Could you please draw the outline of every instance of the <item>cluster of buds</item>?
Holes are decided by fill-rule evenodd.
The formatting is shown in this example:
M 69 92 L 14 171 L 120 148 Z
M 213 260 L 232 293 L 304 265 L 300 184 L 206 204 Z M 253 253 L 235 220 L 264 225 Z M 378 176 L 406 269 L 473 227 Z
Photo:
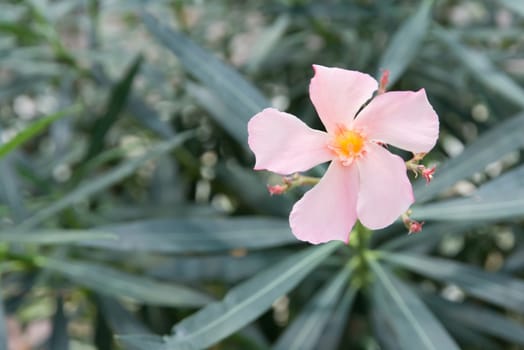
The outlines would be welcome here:
M 318 183 L 320 179 L 319 178 L 304 176 L 297 173 L 290 176 L 286 176 L 282 178 L 282 183 L 274 185 L 266 185 L 270 195 L 280 195 L 284 193 L 290 189 L 295 187 L 307 185 L 314 185 Z
M 413 158 L 406 162 L 406 166 L 408 170 L 411 170 L 414 174 L 416 179 L 420 174 L 424 179 L 428 185 L 432 179 L 434 174 L 436 170 L 436 166 L 430 167 L 429 168 L 419 162 L 425 157 L 425 153 L 417 153 L 419 154 L 414 154 Z
M 409 235 L 421 232 L 424 224 L 424 222 L 419 222 L 410 218 L 411 212 L 411 210 L 408 210 L 407 212 L 402 215 L 402 221 L 403 223 L 407 230 L 408 228 L 408 233 Z

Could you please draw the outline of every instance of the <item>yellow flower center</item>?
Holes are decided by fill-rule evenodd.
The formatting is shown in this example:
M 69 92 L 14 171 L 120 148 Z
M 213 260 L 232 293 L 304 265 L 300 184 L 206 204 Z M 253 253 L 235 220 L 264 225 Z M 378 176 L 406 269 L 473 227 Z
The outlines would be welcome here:
M 360 133 L 354 130 L 350 130 L 340 125 L 329 145 L 330 149 L 335 152 L 344 165 L 349 165 L 353 160 L 355 158 L 359 157 L 363 153 L 366 140 L 364 136 Z

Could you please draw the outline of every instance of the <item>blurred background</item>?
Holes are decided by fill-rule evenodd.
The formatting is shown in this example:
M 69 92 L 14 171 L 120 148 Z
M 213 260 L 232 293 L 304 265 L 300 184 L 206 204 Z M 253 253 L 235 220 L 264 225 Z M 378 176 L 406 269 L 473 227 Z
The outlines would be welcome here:
M 385 0 L 319 1 L 297 0 L 247 1 L 161 0 L 1 0 L 0 7 L 0 273 L 1 280 L 0 349 L 19 350 L 148 349 L 524 349 L 524 165 L 524 2 L 517 0 Z M 279 176 L 252 171 L 254 159 L 247 145 L 247 120 L 268 105 L 296 115 L 313 128 L 323 129 L 307 94 L 313 63 L 367 72 L 378 79 L 384 69 L 390 70 L 390 90 L 417 90 L 423 87 L 440 118 L 440 142 L 424 160 L 427 166 L 438 165 L 434 180 L 427 187 L 422 179 L 413 179 L 417 201 L 413 208 L 413 218 L 426 223 L 421 233 L 409 236 L 401 223 L 361 239 L 353 247 L 330 245 L 312 248 L 294 239 L 286 223 L 291 206 L 307 188 L 298 188 L 282 196 L 269 196 L 265 185 L 279 183 Z M 309 175 L 321 176 L 325 168 L 318 166 Z

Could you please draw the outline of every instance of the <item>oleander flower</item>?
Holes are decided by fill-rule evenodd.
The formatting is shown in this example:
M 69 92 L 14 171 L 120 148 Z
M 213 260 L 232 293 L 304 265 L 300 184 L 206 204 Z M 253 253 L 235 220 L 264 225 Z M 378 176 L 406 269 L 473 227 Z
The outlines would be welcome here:
M 314 65 L 315 74 L 311 81 L 309 90 L 311 99 L 327 132 L 312 129 L 293 115 L 268 108 L 255 115 L 248 123 L 249 145 L 256 157 L 255 170 L 266 170 L 285 175 L 305 171 L 321 163 L 332 161 L 319 182 L 294 205 L 289 218 L 291 230 L 298 239 L 316 244 L 334 240 L 348 241 L 350 231 L 358 218 L 363 225 L 371 229 L 379 229 L 390 225 L 414 203 L 413 190 L 408 178 L 405 163 L 402 158 L 390 152 L 384 146 L 388 144 L 415 153 L 425 153 L 432 149 L 438 137 L 439 127 L 438 117 L 427 99 L 424 89 L 417 91 L 398 91 L 381 93 L 372 98 L 378 87 L 377 81 L 369 75 L 360 72 Z

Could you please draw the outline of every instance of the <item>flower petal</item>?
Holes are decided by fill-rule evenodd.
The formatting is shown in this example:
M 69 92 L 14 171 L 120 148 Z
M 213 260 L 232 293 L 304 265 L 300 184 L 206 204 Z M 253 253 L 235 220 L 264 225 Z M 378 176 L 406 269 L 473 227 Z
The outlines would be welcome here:
M 377 89 L 378 85 L 375 79 L 364 73 L 337 68 L 330 68 L 318 65 L 313 65 L 316 75 L 312 78 L 309 89 L 310 97 L 327 131 L 332 132 L 336 130 L 336 124 L 348 125 L 353 119 L 359 110 L 372 96 L 373 92 Z
M 255 171 L 264 169 L 281 174 L 289 174 L 304 171 L 329 160 L 333 157 L 332 152 L 327 148 L 328 136 L 325 132 L 312 129 L 296 117 L 290 114 L 282 112 L 272 108 L 267 108 L 253 117 L 248 124 L 248 143 L 256 158 Z
M 293 233 L 298 239 L 316 244 L 334 240 L 348 241 L 350 232 L 356 220 L 356 205 L 358 189 L 358 169 L 354 166 L 343 166 L 339 161 L 333 161 L 318 184 L 304 195 L 294 206 L 290 215 L 290 225 Z
M 370 139 L 387 143 L 399 148 L 407 150 L 414 153 L 427 152 L 432 149 L 436 142 L 439 132 L 439 123 L 437 115 L 428 101 L 425 91 L 422 89 L 416 92 L 408 91 L 388 92 L 377 96 L 364 108 L 354 122 L 353 127 L 362 130 L 367 136 Z
M 367 153 L 361 158 L 357 162 L 360 180 L 360 186 L 357 207 L 358 217 L 363 225 L 371 229 L 379 229 L 388 226 L 394 222 L 401 214 L 405 212 L 414 201 L 412 186 L 407 176 L 405 163 L 400 157 L 391 153 L 384 148 L 374 143 L 369 143 L 367 149 Z

